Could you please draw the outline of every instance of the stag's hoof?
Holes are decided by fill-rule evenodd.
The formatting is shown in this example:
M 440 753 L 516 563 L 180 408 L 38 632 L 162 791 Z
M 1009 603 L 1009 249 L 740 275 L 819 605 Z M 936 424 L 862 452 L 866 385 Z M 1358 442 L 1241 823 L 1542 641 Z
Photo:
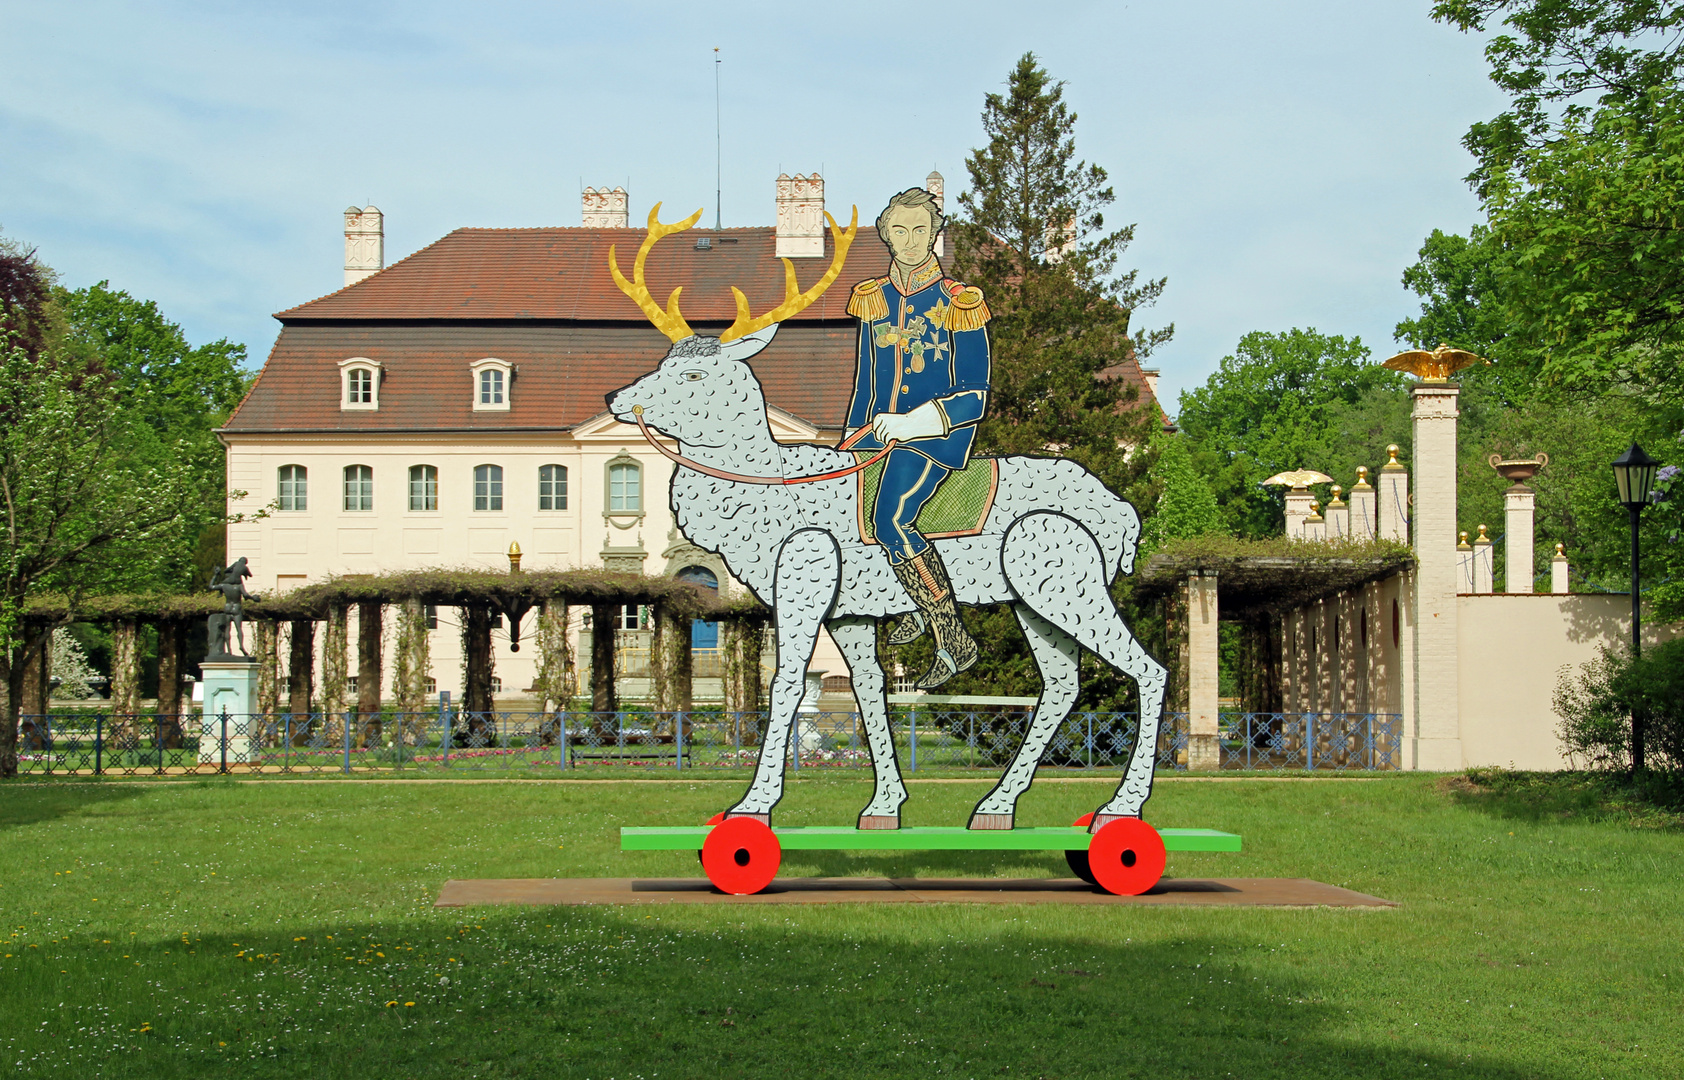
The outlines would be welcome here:
M 899 816 L 885 815 L 862 814 L 858 820 L 858 830 L 899 830 Z
M 1088 825 L 1089 834 L 1097 834 L 1105 825 L 1118 820 L 1139 820 L 1139 815 L 1105 814 L 1095 812 L 1077 820 L 1076 825 Z
M 887 640 L 890 645 L 904 645 L 916 640 L 924 634 L 926 627 L 921 612 L 914 611 L 900 619 Z
M 995 814 L 973 813 L 968 826 L 972 830 L 995 830 L 1010 831 L 1014 826 L 1014 814 Z

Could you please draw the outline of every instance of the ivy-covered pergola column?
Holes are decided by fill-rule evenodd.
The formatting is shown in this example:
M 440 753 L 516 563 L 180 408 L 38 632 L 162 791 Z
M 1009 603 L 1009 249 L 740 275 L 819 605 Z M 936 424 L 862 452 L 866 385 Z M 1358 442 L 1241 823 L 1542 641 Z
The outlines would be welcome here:
M 294 718 L 293 731 L 302 733 L 307 728 L 313 685 L 314 647 L 314 620 L 307 618 L 295 618 L 290 621 L 290 641 L 288 671 L 288 710 Z
M 382 664 L 383 604 L 378 602 L 361 602 L 357 605 L 358 619 L 358 681 L 357 710 L 360 722 L 359 741 L 363 746 L 378 745 L 383 741 L 381 711 L 383 677 Z
M 158 647 L 158 681 L 156 735 L 161 745 L 166 748 L 181 748 L 184 738 L 180 720 L 182 709 L 182 697 L 187 625 L 180 619 L 161 619 L 156 624 Z
M 690 620 L 673 611 L 671 605 L 658 603 L 651 606 L 653 629 L 650 652 L 656 710 L 664 712 L 689 712 L 693 707 L 693 672 Z
M 492 715 L 494 707 L 492 687 L 493 665 L 491 642 L 491 607 L 484 602 L 471 602 L 460 605 L 463 655 L 463 708 L 467 715 L 467 724 L 471 746 L 489 746 L 494 741 Z

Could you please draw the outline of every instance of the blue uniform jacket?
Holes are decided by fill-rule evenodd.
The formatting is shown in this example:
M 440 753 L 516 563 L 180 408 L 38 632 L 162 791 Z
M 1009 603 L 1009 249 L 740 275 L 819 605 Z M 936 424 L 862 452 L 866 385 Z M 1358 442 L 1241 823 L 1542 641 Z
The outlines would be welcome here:
M 904 294 L 889 277 L 870 279 L 856 285 L 847 310 L 861 320 L 858 342 L 856 383 L 846 423 L 850 431 L 868 424 L 877 413 L 905 414 L 928 402 L 937 401 L 947 434 L 903 444 L 950 470 L 965 466 L 975 437 L 976 424 L 984 414 L 990 377 L 990 355 L 985 324 L 990 316 L 980 290 L 943 277 L 939 263 L 932 259 L 910 275 Z M 882 449 L 882 444 L 869 432 L 854 447 L 863 450 Z

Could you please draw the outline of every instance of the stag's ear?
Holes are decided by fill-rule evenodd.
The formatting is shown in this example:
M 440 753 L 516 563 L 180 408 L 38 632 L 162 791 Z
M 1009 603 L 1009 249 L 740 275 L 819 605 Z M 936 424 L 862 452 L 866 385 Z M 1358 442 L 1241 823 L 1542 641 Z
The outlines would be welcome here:
M 738 360 L 746 360 L 760 352 L 770 343 L 777 331 L 779 324 L 774 323 L 762 329 L 723 344 L 720 354 L 729 359 Z

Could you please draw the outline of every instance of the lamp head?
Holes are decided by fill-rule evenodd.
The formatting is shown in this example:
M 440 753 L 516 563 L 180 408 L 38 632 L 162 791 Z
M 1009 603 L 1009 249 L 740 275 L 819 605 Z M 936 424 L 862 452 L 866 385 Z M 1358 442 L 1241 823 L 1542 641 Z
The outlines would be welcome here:
M 1651 458 L 1634 442 L 1631 447 L 1611 463 L 1618 489 L 1618 501 L 1629 508 L 1640 509 L 1648 504 L 1653 487 L 1659 462 Z

